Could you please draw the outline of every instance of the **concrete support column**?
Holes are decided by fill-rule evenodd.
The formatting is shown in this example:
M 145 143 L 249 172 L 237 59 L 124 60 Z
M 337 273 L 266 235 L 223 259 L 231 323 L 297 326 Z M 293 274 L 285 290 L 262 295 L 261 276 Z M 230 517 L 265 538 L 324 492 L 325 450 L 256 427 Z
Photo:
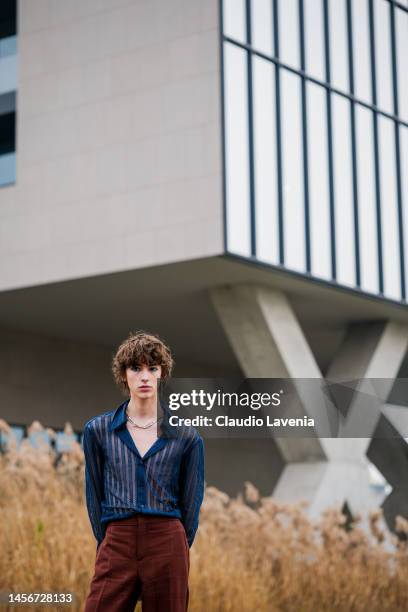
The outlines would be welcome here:
M 367 453 L 371 438 L 358 436 L 371 436 L 377 426 L 390 390 L 408 347 L 408 326 L 391 321 L 369 323 L 354 323 L 349 326 L 345 338 L 328 371 L 325 379 L 336 385 L 349 386 L 349 400 L 345 414 L 339 414 L 335 401 L 327 401 L 327 395 L 315 393 L 309 399 L 300 385 L 298 390 L 304 413 L 315 418 L 316 429 L 314 438 L 275 438 L 284 460 L 285 467 L 274 490 L 274 497 L 282 501 L 294 502 L 300 499 L 308 499 L 310 513 L 317 516 L 326 506 L 347 504 L 352 513 L 377 508 L 383 500 L 383 493 L 370 486 Z M 262 286 L 240 285 L 213 289 L 211 293 L 212 302 L 245 376 L 249 378 L 291 378 L 296 386 L 301 384 L 300 379 L 320 379 L 323 387 L 325 380 L 289 301 L 281 291 Z M 338 423 L 340 437 L 325 437 L 332 422 Z M 387 379 L 378 387 L 373 379 Z

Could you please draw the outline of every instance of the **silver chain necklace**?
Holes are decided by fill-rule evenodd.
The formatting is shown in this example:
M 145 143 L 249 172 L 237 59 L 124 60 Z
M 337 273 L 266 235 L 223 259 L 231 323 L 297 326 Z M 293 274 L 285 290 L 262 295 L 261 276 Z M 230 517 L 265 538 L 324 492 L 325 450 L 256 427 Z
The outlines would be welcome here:
M 161 417 L 160 417 L 154 421 L 144 426 L 140 425 L 137 424 L 126 412 L 127 420 L 131 422 L 135 428 L 136 427 L 142 429 L 146 429 L 150 427 L 157 422 L 163 418 Z

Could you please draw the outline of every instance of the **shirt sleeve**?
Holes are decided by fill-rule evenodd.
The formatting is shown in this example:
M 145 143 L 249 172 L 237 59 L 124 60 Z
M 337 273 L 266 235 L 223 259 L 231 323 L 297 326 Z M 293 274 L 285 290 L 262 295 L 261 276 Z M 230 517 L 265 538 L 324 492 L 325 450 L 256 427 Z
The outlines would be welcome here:
M 180 473 L 180 504 L 182 516 L 182 522 L 185 529 L 189 547 L 192 545 L 198 528 L 199 514 L 204 495 L 204 487 L 205 483 L 204 476 L 204 445 L 203 440 L 200 435 L 188 448 L 182 458 Z
M 101 502 L 104 496 L 103 489 L 103 468 L 104 460 L 103 453 L 94 431 L 88 423 L 84 428 L 83 441 L 83 446 L 85 461 L 85 482 L 87 510 L 94 535 L 97 541 L 97 550 L 105 535 L 105 530 L 101 520 L 102 509 L 101 508 Z

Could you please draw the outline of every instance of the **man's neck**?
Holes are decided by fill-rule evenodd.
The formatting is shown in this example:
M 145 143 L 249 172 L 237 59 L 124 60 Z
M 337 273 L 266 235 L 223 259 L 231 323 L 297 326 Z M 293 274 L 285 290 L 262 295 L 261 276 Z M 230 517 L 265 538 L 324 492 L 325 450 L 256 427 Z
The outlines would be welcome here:
M 142 421 L 157 418 L 158 414 L 157 409 L 157 398 L 151 398 L 144 400 L 136 399 L 131 397 L 126 409 L 127 414 L 132 418 L 138 419 Z

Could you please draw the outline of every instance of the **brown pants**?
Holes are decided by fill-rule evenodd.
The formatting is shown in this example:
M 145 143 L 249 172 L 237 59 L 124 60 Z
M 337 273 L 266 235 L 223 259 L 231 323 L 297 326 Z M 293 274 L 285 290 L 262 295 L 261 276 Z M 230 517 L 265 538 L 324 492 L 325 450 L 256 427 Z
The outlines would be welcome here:
M 185 612 L 188 607 L 189 594 L 188 581 L 190 563 L 188 543 L 183 525 L 178 518 L 138 514 L 133 517 L 110 522 L 107 527 L 105 537 L 97 551 L 95 565 L 95 571 L 85 605 L 84 612 L 133 612 L 138 600 L 141 599 L 143 612 Z

